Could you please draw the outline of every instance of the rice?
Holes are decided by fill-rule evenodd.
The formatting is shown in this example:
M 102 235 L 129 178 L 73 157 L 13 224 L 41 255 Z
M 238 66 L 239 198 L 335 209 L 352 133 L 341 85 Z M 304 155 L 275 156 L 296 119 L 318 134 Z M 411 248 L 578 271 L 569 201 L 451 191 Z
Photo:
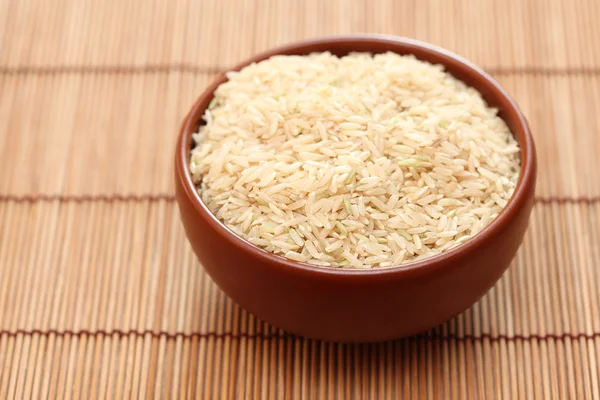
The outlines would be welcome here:
M 497 216 L 514 192 L 520 169 L 518 144 L 496 110 L 487 106 L 479 93 L 444 71 L 443 67 L 392 53 L 378 54 L 355 53 L 339 58 L 329 53 L 317 53 L 307 56 L 277 56 L 228 74 L 228 81 L 218 87 L 204 117 L 205 122 L 193 136 L 195 145 L 191 153 L 190 169 L 202 199 L 211 211 L 237 235 L 266 250 L 293 260 L 329 267 L 368 268 L 403 264 L 429 257 L 458 246 L 477 234 Z

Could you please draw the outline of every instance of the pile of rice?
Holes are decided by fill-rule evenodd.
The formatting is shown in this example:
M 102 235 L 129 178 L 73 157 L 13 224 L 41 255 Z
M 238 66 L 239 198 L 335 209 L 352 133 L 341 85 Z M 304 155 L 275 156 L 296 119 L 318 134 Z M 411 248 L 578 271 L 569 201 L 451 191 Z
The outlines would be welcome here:
M 479 232 L 497 216 L 513 193 L 520 172 L 519 147 L 497 110 L 487 106 L 479 93 L 451 76 L 442 67 L 392 53 L 375 55 L 355 53 L 339 58 L 329 53 L 317 53 L 309 56 L 277 56 L 229 74 L 227 82 L 219 86 L 204 116 L 205 123 L 194 136 L 195 146 L 191 152 L 190 168 L 202 199 L 212 212 L 234 232 L 259 247 L 290 259 L 323 266 L 362 268 L 382 267 L 402 264 L 439 254 L 463 243 Z

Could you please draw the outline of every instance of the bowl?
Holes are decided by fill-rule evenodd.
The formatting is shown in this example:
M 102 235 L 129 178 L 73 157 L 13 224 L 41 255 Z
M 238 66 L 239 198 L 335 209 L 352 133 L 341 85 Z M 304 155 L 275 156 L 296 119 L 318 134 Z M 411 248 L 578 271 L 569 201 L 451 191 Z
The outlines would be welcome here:
M 444 66 L 454 76 L 480 91 L 488 104 L 499 109 L 499 115 L 508 125 L 521 147 L 521 173 L 514 193 L 501 213 L 482 231 L 458 247 L 427 259 L 403 265 L 364 270 L 340 269 L 311 265 L 286 259 L 259 248 L 234 234 L 215 217 L 201 200 L 192 180 L 188 165 L 193 136 L 217 86 L 228 79 L 222 73 L 199 97 L 183 122 L 175 154 L 176 196 L 184 229 L 195 254 L 212 279 L 229 297 L 258 318 L 286 331 L 309 338 L 348 342 L 376 342 L 413 335 L 434 327 L 467 309 L 488 291 L 506 270 L 522 242 L 533 204 L 536 175 L 536 156 L 533 140 L 527 122 L 517 105 L 500 85 L 480 68 L 452 53 L 422 42 L 398 37 L 365 35 L 315 39 L 283 46 L 255 56 L 231 69 L 236 71 L 251 63 L 266 59 L 274 55 L 304 55 L 314 52 L 328 51 L 340 57 L 354 51 L 377 53 L 390 51 L 400 54 L 412 54 L 419 59 Z

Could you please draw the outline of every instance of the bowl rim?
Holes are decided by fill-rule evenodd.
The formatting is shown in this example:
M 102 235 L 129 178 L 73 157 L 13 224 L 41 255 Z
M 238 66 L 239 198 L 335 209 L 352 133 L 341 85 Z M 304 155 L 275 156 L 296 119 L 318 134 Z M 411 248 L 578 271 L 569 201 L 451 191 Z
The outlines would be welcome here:
M 251 253 L 260 260 L 272 263 L 295 272 L 313 273 L 334 276 L 377 276 L 391 274 L 417 274 L 433 272 L 453 264 L 467 254 L 481 247 L 506 227 L 528 200 L 528 193 L 535 184 L 536 172 L 536 154 L 533 138 L 526 119 L 514 100 L 498 82 L 482 69 L 459 55 L 434 45 L 414 39 L 397 36 L 376 34 L 360 34 L 319 37 L 278 46 L 257 54 L 220 73 L 201 94 L 196 100 L 182 123 L 177 143 L 175 166 L 177 178 L 185 194 L 199 214 L 215 232 L 240 249 Z M 350 268 L 339 268 L 315 265 L 297 261 L 266 251 L 234 233 L 211 212 L 201 199 L 192 180 L 192 175 L 189 169 L 189 154 L 191 150 L 192 135 L 207 106 L 202 107 L 212 96 L 217 87 L 227 80 L 226 72 L 237 71 L 254 62 L 258 62 L 275 55 L 284 54 L 292 54 L 307 47 L 343 44 L 352 45 L 357 43 L 378 44 L 384 43 L 403 46 L 407 50 L 404 54 L 411 54 L 414 48 L 433 56 L 446 68 L 448 64 L 465 71 L 469 71 L 482 80 L 482 85 L 493 92 L 492 97 L 503 100 L 509 107 L 503 111 L 513 115 L 517 122 L 516 129 L 510 129 L 514 136 L 518 134 L 523 140 L 519 143 L 521 151 L 521 169 L 514 193 L 495 219 L 474 236 L 457 247 L 428 258 L 399 265 L 366 269 Z

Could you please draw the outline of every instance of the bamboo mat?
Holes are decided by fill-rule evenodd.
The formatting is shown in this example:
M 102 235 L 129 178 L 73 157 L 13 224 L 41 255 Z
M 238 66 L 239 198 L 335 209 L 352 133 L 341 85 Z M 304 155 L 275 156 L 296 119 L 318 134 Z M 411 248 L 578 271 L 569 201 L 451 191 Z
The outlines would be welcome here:
M 119 398 L 405 398 L 600 399 L 600 168 L 600 1 L 516 0 L 395 1 L 155 0 L 0 0 L 0 399 L 51 398 L 72 399 Z M 260 322 L 226 298 L 202 271 L 185 239 L 173 197 L 172 156 L 178 126 L 190 105 L 216 73 L 260 50 L 299 39 L 352 32 L 381 32 L 408 36 L 446 47 L 478 63 L 495 76 L 519 102 L 532 127 L 539 155 L 539 177 L 536 203 L 525 242 L 508 272 L 480 302 L 447 324 L 419 337 L 379 344 L 350 345 L 304 340 Z

